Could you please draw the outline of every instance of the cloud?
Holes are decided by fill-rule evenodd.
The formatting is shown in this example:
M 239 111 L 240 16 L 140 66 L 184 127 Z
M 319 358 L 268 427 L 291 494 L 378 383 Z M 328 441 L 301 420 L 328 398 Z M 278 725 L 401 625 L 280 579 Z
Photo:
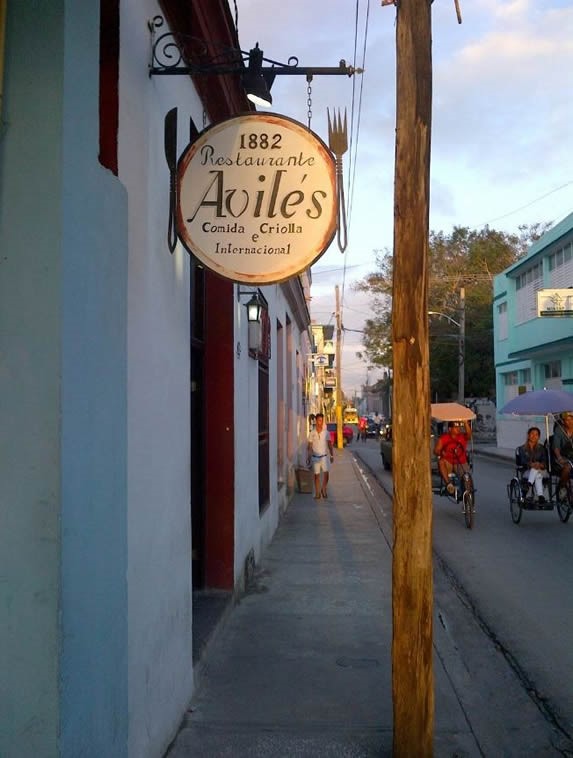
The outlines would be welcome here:
M 448 233 L 456 225 L 475 227 L 501 217 L 494 227 L 513 233 L 521 223 L 561 219 L 573 209 L 573 162 L 570 133 L 573 120 L 570 73 L 573 69 L 573 3 L 569 0 L 461 0 L 463 23 L 458 25 L 452 1 L 432 4 L 433 103 L 430 228 Z M 342 257 L 335 241 L 313 269 L 311 314 L 328 324 L 335 309 L 334 286 L 346 282 L 344 324 L 360 330 L 366 316 L 349 309 L 363 310 L 359 293 L 351 292 L 351 283 L 376 269 L 373 249 L 392 248 L 396 80 L 395 8 L 371 2 L 365 72 L 362 77 L 315 77 L 311 86 L 312 129 L 327 142 L 326 108 L 347 108 L 351 124 L 351 107 L 355 105 L 353 144 L 344 159 L 346 198 L 352 202 L 348 251 Z M 307 0 L 238 0 L 240 38 L 244 50 L 258 40 L 266 56 L 285 62 L 289 55 L 297 55 L 301 65 L 336 66 L 341 56 L 351 63 L 354 55 L 356 5 L 342 0 L 318 3 Z M 278 76 L 273 87 L 274 110 L 307 124 L 307 82 L 303 76 Z M 343 360 L 344 386 L 359 386 L 365 381 L 366 369 L 355 357 L 361 336 L 346 333 Z M 362 3 L 357 40 L 358 59 L 362 54 L 364 15 Z M 357 142 L 358 102 L 362 108 Z
M 449 210 L 438 202 L 432 206 L 454 222 L 471 225 L 483 218 L 499 216 L 501 211 L 510 211 L 564 183 L 573 176 L 573 163 L 569 146 L 573 107 L 570 96 L 570 72 L 573 68 L 573 6 L 556 7 L 547 2 L 533 4 L 524 0 L 503 3 L 484 0 L 473 8 L 473 12 L 488 11 L 480 34 L 469 36 L 459 48 L 440 58 L 435 68 L 434 92 L 433 175 L 438 174 L 440 183 L 446 186 L 449 179 L 456 202 Z M 514 225 L 543 218 L 530 209 L 527 216 L 511 218 Z

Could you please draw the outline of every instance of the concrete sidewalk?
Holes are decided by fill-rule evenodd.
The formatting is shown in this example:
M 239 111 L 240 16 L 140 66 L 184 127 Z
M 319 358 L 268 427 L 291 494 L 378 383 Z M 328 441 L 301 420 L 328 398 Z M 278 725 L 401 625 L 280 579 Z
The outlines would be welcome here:
M 314 500 L 311 495 L 296 494 L 260 564 L 254 584 L 229 615 L 207 652 L 196 693 L 179 732 L 167 755 L 171 758 L 234 756 L 254 758 L 278 756 L 331 757 L 390 756 L 392 749 L 391 643 L 392 637 L 391 598 L 391 502 L 368 473 L 355 462 L 351 450 L 337 450 L 327 500 Z M 435 581 L 434 664 L 436 710 L 434 756 L 553 755 L 547 748 L 546 727 L 522 690 L 470 614 L 438 569 Z

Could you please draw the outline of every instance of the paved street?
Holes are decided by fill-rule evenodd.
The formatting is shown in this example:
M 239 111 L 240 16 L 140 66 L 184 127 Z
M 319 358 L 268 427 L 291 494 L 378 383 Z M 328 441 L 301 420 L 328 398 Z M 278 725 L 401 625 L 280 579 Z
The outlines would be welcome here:
M 475 457 L 474 474 L 477 489 L 475 526 L 472 531 L 466 530 L 460 510 L 445 497 L 434 496 L 434 547 L 436 566 L 449 577 L 456 592 L 469 607 L 486 636 L 495 643 L 539 709 L 547 718 L 569 734 L 573 734 L 573 646 L 570 639 L 573 626 L 573 594 L 570 586 L 573 573 L 573 521 L 563 525 L 555 512 L 524 512 L 521 523 L 516 526 L 510 518 L 506 486 L 513 473 L 512 462 L 484 456 L 478 452 Z M 376 443 L 372 441 L 352 445 L 352 451 L 368 465 L 387 491 L 391 491 L 391 474 L 382 470 Z

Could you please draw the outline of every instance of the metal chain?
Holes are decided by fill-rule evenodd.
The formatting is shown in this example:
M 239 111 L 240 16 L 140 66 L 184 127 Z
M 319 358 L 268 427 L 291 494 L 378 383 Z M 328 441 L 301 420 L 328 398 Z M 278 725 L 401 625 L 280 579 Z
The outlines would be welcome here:
M 312 109 L 312 90 L 311 83 L 313 78 L 311 74 L 307 74 L 307 105 L 308 127 L 309 131 L 311 129 Z
M 205 108 L 204 107 L 202 115 L 203 129 L 205 129 L 207 125 L 207 113 Z

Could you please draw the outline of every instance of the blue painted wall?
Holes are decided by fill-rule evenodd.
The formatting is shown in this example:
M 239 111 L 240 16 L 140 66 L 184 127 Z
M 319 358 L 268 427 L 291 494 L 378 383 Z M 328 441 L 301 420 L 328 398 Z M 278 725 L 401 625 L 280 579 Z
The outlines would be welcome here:
M 125 756 L 127 751 L 126 324 L 127 198 L 120 182 L 98 164 L 98 107 L 99 5 L 60 1 L 41 4 L 9 3 L 6 42 L 5 96 L 0 141 L 0 397 L 2 402 L 0 433 L 0 711 L 0 755 L 4 758 L 28 756 Z

